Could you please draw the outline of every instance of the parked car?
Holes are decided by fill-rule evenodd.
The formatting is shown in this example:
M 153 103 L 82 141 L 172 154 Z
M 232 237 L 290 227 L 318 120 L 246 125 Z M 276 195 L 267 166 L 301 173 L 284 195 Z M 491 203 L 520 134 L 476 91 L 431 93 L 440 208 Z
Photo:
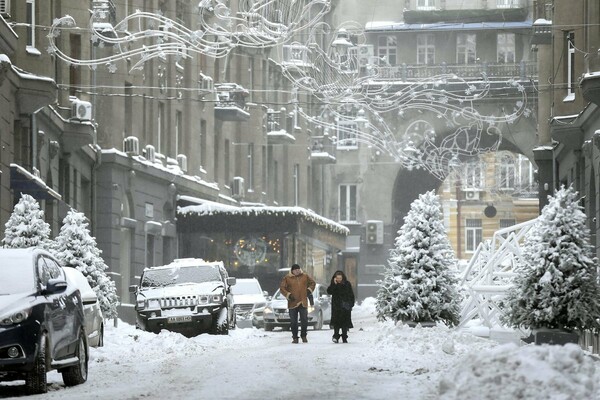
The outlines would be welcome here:
M 253 325 L 251 326 L 263 327 L 263 311 L 268 299 L 268 292 L 263 291 L 259 281 L 255 278 L 249 278 L 247 279 L 236 279 L 236 285 L 232 287 L 232 291 L 234 303 L 234 307 L 236 314 L 236 319 L 238 326 Z
M 187 336 L 193 336 L 205 332 L 216 334 L 228 334 L 229 329 L 234 329 L 236 321 L 231 291 L 231 287 L 236 284 L 236 277 L 229 277 L 222 262 L 208 262 L 201 259 L 189 258 L 178 259 L 167 265 L 147 268 L 142 273 L 139 286 L 131 286 L 130 291 L 136 293 L 136 301 L 135 310 L 137 311 L 136 328 L 158 333 L 163 329 L 179 332 Z
M 313 293 L 314 305 L 308 307 L 308 325 L 313 327 L 316 331 L 322 329 L 324 324 L 329 324 L 331 319 L 331 296 L 327 294 L 325 286 L 317 283 Z M 280 327 L 284 329 L 289 329 L 290 325 L 290 320 L 287 305 L 287 300 L 278 289 L 269 303 L 268 301 L 263 313 L 264 327 L 266 331 L 271 331 L 276 327 Z
M 49 252 L 36 248 L 26 249 L 0 249 L 0 320 L 0 381 L 24 380 L 28 393 L 47 393 L 47 371 L 58 370 L 62 375 L 65 385 L 71 386 L 83 383 L 87 380 L 89 355 L 82 301 L 80 290 L 67 290 L 67 281 L 65 273 L 56 259 Z
M 89 347 L 102 347 L 104 342 L 104 319 L 96 293 L 91 287 L 86 277 L 76 268 L 66 267 L 64 269 L 69 286 L 78 289 L 81 295 L 83 305 L 85 325 L 85 329 L 87 334 Z

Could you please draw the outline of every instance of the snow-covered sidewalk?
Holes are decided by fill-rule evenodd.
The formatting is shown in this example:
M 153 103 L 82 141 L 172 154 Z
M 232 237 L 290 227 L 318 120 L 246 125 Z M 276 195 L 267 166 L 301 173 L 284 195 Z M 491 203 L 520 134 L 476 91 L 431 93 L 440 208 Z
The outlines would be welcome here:
M 353 311 L 355 327 L 350 333 L 348 345 L 331 343 L 332 330 L 308 331 L 309 344 L 291 344 L 291 333 L 281 331 L 267 332 L 255 329 L 236 329 L 228 336 L 201 335 L 190 339 L 164 330 L 160 335 L 142 332 L 122 322 L 118 328 L 108 327 L 104 348 L 91 349 L 90 373 L 88 382 L 81 386 L 65 388 L 59 375 L 54 371 L 47 376 L 51 384 L 48 394 L 28 397 L 34 399 L 209 399 L 213 398 L 242 400 L 263 398 L 289 400 L 313 398 L 324 399 L 517 399 L 598 399 L 597 388 L 600 376 L 595 370 L 595 363 L 576 346 L 555 347 L 503 345 L 444 327 L 426 328 L 413 328 L 375 321 L 373 299 L 369 299 Z M 21 394 L 16 388 L 1 384 L 0 398 Z

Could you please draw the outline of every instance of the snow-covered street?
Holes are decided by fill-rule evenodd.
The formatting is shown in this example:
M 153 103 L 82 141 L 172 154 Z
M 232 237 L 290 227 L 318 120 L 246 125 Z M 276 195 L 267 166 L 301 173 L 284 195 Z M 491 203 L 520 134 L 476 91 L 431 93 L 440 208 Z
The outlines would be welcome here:
M 353 311 L 355 327 L 351 332 L 348 345 L 331 343 L 331 330 L 309 331 L 309 344 L 291 344 L 291 333 L 283 331 L 266 332 L 258 329 L 236 329 L 228 336 L 202 335 L 189 339 L 177 334 L 164 331 L 158 335 L 142 332 L 127 324 L 108 328 L 104 347 L 92 349 L 88 383 L 65 389 L 60 374 L 50 372 L 47 379 L 51 385 L 47 394 L 27 397 L 33 399 L 257 399 L 261 398 L 290 400 L 311 398 L 328 399 L 515 399 L 598 399 L 597 388 L 600 376 L 595 369 L 596 362 L 573 345 L 564 347 L 499 345 L 494 342 L 446 328 L 412 328 L 376 322 L 373 299 L 369 299 Z M 0 387 L 0 398 L 23 396 L 23 388 L 3 383 Z

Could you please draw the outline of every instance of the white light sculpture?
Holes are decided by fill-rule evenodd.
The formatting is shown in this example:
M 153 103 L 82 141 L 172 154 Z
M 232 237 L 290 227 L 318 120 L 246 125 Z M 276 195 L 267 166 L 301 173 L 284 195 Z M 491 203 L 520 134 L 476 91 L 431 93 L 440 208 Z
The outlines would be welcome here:
M 75 19 L 68 15 L 55 20 L 48 35 L 49 43 L 48 52 L 73 65 L 95 68 L 99 65 L 106 65 L 112 73 L 116 71 L 116 62 L 127 59 L 134 59 L 132 70 L 141 68 L 143 63 L 152 58 L 173 55 L 180 57 L 189 57 L 191 53 L 198 53 L 217 58 L 224 57 L 237 47 L 258 48 L 267 48 L 286 42 L 295 34 L 316 23 L 330 8 L 330 0 L 241 0 L 236 11 L 232 11 L 227 0 L 201 0 L 198 7 L 198 29 L 190 29 L 182 24 L 158 13 L 145 12 L 138 10 L 113 26 L 107 19 L 105 8 L 93 10 L 88 27 L 93 43 L 100 47 L 112 47 L 114 54 L 107 56 L 86 60 L 76 59 L 63 52 L 55 42 L 62 30 L 76 27 Z

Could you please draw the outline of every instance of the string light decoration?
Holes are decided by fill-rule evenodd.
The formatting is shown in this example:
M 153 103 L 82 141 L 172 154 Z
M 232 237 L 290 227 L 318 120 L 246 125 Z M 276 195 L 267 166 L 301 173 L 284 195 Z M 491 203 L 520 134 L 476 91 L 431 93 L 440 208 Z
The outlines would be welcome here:
M 338 135 L 315 135 L 320 138 L 334 142 L 346 141 L 350 138 L 357 143 L 364 143 L 388 154 L 405 168 L 423 168 L 441 180 L 461 165 L 461 160 L 483 153 L 497 151 L 502 141 L 501 123 L 513 124 L 521 116 L 530 117 L 531 111 L 527 106 L 527 94 L 524 86 L 514 78 L 507 79 L 499 85 L 498 81 L 491 82 L 484 73 L 477 80 L 468 80 L 453 74 L 441 74 L 413 80 L 399 79 L 389 79 L 386 74 L 387 68 L 369 61 L 362 66 L 359 56 L 361 45 L 365 44 L 364 32 L 355 22 L 341 24 L 324 50 L 315 41 L 315 33 L 308 35 L 310 42 L 303 44 L 296 42 L 281 46 L 280 65 L 284 75 L 301 91 L 308 92 L 325 104 L 317 115 L 310 115 L 301 108 L 297 111 L 317 132 L 330 131 Z M 424 113 L 444 126 L 444 133 L 438 136 L 432 128 L 419 134 L 393 131 L 388 122 L 395 116 L 404 117 L 412 112 Z M 499 115 L 482 115 L 477 110 L 478 103 L 489 100 L 494 89 L 509 92 L 516 98 L 513 109 L 509 113 L 503 112 Z M 313 30 L 331 34 L 332 30 L 325 22 L 313 26 Z
M 256 48 L 267 48 L 289 41 L 292 36 L 314 24 L 330 10 L 330 0 L 240 0 L 237 11 L 233 11 L 226 0 L 201 0 L 198 6 L 198 29 L 190 29 L 182 24 L 159 13 L 153 13 L 138 10 L 114 25 L 110 23 L 107 7 L 100 7 L 93 9 L 88 28 L 93 45 L 103 48 L 112 48 L 114 54 L 86 60 L 77 59 L 66 54 L 58 46 L 56 41 L 63 29 L 76 27 L 75 19 L 68 15 L 54 20 L 48 35 L 49 43 L 48 52 L 56 56 L 70 65 L 85 66 L 95 69 L 99 65 L 104 65 L 113 73 L 117 71 L 116 62 L 128 59 L 133 60 L 131 70 L 141 69 L 146 61 L 158 57 L 175 56 L 179 58 L 187 58 L 192 53 L 202 54 L 216 58 L 226 57 L 235 47 Z
M 174 56 L 182 59 L 195 53 L 217 58 L 225 57 L 236 47 L 260 49 L 275 48 L 279 53 L 281 71 L 297 92 L 310 94 L 323 105 L 320 109 L 307 111 L 296 105 L 296 113 L 305 119 L 323 146 L 332 144 L 337 148 L 351 147 L 363 143 L 391 156 L 393 160 L 408 169 L 423 168 L 441 180 L 458 167 L 463 159 L 499 149 L 502 139 L 501 124 L 512 124 L 520 118 L 530 116 L 525 87 L 517 79 L 491 80 L 484 73 L 476 79 L 466 79 L 450 72 L 418 78 L 390 77 L 385 61 L 376 57 L 366 62 L 359 55 L 362 46 L 367 44 L 364 29 L 356 22 L 344 22 L 334 30 L 321 19 L 331 9 L 330 0 L 241 0 L 234 11 L 225 0 L 200 0 L 197 13 L 198 29 L 193 30 L 159 13 L 137 11 L 114 25 L 109 23 L 106 8 L 93 9 L 88 28 L 94 45 L 106 49 L 101 57 L 87 60 L 76 59 L 59 50 L 56 41 L 63 29 L 75 26 L 75 20 L 68 15 L 54 21 L 49 33 L 49 52 L 69 64 L 94 68 L 103 65 L 115 73 L 117 61 L 131 60 L 131 70 L 141 69 L 146 61 L 158 57 Z M 415 112 L 423 113 L 438 126 L 443 126 L 443 133 L 430 128 L 422 132 L 400 131 L 391 122 Z M 505 101 L 508 93 L 516 99 L 512 110 L 489 115 L 481 114 L 476 107 L 483 101 L 489 102 L 494 90 L 503 90 Z M 298 41 L 297 37 L 307 37 L 305 42 Z

